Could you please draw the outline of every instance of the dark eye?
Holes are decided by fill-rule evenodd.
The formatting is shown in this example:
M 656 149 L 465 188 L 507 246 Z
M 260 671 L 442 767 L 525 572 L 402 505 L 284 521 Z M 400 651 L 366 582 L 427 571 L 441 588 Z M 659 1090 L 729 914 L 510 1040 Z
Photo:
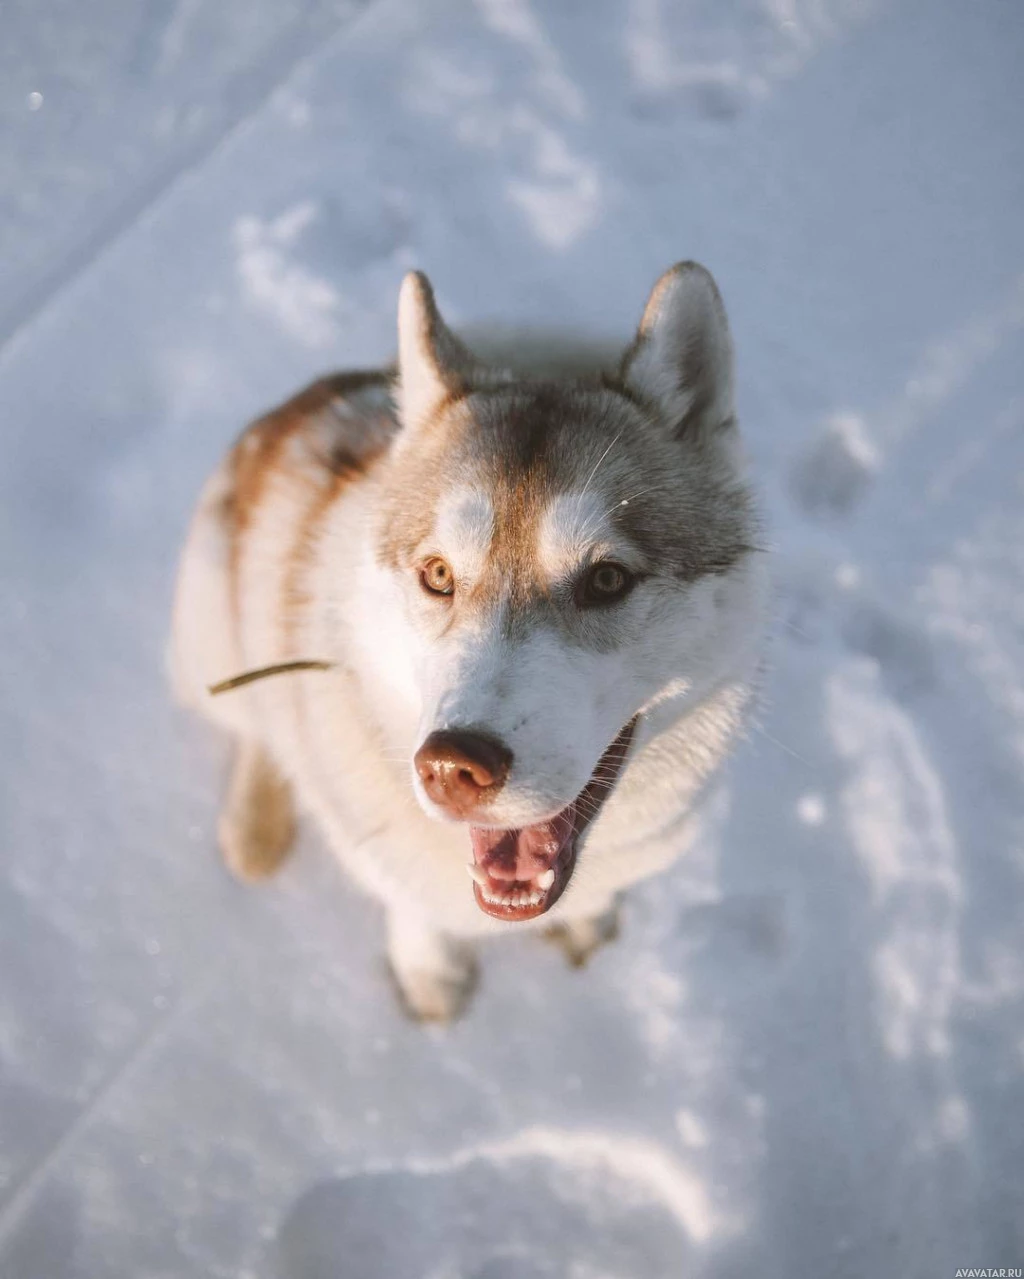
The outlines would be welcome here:
M 584 607 L 614 603 L 623 598 L 635 584 L 636 577 L 620 564 L 608 561 L 598 563 L 590 567 L 580 583 L 577 594 L 577 602 Z
M 420 572 L 420 583 L 428 593 L 441 596 L 452 596 L 455 588 L 454 576 L 450 565 L 440 557 L 431 557 L 422 566 Z

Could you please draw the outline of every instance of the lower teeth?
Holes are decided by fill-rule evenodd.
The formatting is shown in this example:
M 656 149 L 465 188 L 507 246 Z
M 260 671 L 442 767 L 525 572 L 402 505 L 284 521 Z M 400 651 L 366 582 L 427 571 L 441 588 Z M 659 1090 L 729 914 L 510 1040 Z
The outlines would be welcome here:
M 507 895 L 499 895 L 491 892 L 481 886 L 481 895 L 488 903 L 511 909 L 518 909 L 536 906 L 542 901 L 545 893 L 537 889 L 531 890 L 518 890 Z

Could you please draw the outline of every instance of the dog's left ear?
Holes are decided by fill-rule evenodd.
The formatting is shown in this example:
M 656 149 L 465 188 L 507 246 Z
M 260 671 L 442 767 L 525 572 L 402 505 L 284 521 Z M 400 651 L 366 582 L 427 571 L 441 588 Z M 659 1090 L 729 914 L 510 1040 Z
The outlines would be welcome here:
M 644 399 L 658 405 L 679 437 L 692 431 L 709 435 L 734 421 L 732 344 L 723 302 L 712 275 L 696 262 L 682 262 L 667 270 L 656 283 L 647 302 L 635 340 L 623 359 L 622 376 L 626 385 Z
M 428 421 L 446 399 L 464 389 L 473 363 L 471 355 L 445 324 L 437 308 L 430 282 L 423 272 L 410 272 L 404 278 L 399 296 L 398 319 L 399 356 L 397 395 L 400 421 L 407 430 L 415 429 Z

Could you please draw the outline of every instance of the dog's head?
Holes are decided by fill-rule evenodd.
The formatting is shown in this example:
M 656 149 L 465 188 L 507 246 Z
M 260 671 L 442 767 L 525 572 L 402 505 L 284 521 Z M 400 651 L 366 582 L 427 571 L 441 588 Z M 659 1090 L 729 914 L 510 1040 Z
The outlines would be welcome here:
M 744 626 L 754 517 L 738 460 L 730 339 L 723 304 L 711 275 L 697 264 L 683 263 L 664 273 L 651 294 L 635 337 L 614 373 L 565 382 L 524 380 L 480 365 L 444 325 L 425 276 L 411 273 L 403 283 L 399 308 L 398 435 L 386 468 L 376 570 L 382 572 L 390 679 L 416 701 L 419 727 L 411 749 L 412 780 L 419 802 L 431 816 L 468 825 L 477 900 L 483 910 L 504 919 L 528 919 L 550 908 L 570 880 L 579 843 L 623 769 L 639 717 L 666 695 L 694 705 L 728 672 L 734 631 Z

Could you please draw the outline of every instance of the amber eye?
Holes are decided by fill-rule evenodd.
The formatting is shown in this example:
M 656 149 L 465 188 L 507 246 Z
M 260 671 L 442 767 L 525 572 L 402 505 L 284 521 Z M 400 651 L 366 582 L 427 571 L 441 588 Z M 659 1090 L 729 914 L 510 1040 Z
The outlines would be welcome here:
M 580 606 L 590 606 L 613 603 L 625 597 L 637 579 L 625 567 L 613 562 L 607 561 L 595 564 L 587 572 L 581 582 L 577 595 Z
M 431 557 L 422 566 L 420 572 L 420 581 L 425 591 L 431 594 L 450 597 L 454 592 L 455 585 L 453 572 L 449 564 L 439 557 Z

